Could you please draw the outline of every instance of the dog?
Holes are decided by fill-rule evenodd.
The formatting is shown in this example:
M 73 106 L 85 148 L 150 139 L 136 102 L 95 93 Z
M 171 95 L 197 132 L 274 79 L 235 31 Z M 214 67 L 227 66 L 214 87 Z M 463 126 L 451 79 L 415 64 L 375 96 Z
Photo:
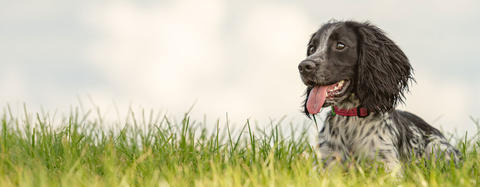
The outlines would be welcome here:
M 396 105 L 404 102 L 404 92 L 408 91 L 409 83 L 415 81 L 412 75 L 412 68 L 404 52 L 379 28 L 368 22 L 342 21 L 329 21 L 311 36 L 307 50 L 307 57 L 298 66 L 302 81 L 307 86 L 306 93 L 306 98 L 303 104 L 305 113 L 309 118 L 320 112 L 322 108 L 331 107 L 333 111 L 325 119 L 324 125 L 319 134 L 318 152 L 322 161 L 327 165 L 336 160 L 361 159 L 376 160 L 383 164 L 386 170 L 391 170 L 401 167 L 401 162 L 415 157 L 434 158 L 441 157 L 458 163 L 461 155 L 459 151 L 447 141 L 440 131 L 431 126 L 418 116 L 408 112 L 395 109 Z

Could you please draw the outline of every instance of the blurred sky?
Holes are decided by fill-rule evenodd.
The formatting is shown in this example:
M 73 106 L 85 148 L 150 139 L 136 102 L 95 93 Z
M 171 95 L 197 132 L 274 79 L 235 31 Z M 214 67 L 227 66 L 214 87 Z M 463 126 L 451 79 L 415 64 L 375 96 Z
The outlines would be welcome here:
M 460 132 L 474 130 L 475 126 L 469 117 L 480 118 L 480 102 L 478 97 L 480 90 L 480 59 L 478 46 L 480 39 L 480 1 L 471 0 L 377 1 L 316 1 L 201 0 L 131 1 L 74 1 L 58 0 L 16 1 L 0 0 L 0 104 L 20 105 L 24 102 L 33 110 L 68 110 L 70 106 L 78 105 L 78 99 L 90 104 L 89 95 L 95 104 L 107 111 L 112 110 L 113 103 L 123 112 L 129 105 L 157 109 L 172 115 L 180 115 L 196 102 L 192 114 L 200 120 L 205 113 L 209 119 L 224 118 L 226 111 L 232 121 L 241 124 L 248 118 L 255 119 L 261 124 L 271 119 L 279 119 L 286 114 L 288 120 L 303 123 L 306 118 L 299 112 L 305 87 L 300 80 L 297 65 L 305 56 L 309 35 L 330 19 L 363 21 L 369 20 L 384 30 L 406 53 L 415 69 L 417 83 L 413 85 L 402 108 L 416 113 L 435 126 L 453 132 L 455 128 Z

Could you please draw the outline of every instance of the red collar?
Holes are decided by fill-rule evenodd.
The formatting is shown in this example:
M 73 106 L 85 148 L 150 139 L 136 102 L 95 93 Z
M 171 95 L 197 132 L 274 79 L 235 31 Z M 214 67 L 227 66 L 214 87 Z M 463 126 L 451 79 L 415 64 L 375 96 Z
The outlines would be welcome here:
M 365 117 L 369 115 L 367 108 L 358 107 L 347 109 L 341 109 L 336 106 L 333 106 L 332 113 L 333 111 L 333 115 L 350 116 L 352 116 Z

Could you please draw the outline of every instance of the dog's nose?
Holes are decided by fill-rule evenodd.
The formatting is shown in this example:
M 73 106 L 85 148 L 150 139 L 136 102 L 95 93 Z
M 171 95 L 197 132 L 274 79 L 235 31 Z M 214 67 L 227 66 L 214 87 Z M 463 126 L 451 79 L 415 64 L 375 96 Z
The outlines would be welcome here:
M 302 73 L 309 73 L 315 70 L 316 66 L 315 63 L 309 60 L 305 60 L 303 61 L 299 64 L 298 68 L 301 74 Z

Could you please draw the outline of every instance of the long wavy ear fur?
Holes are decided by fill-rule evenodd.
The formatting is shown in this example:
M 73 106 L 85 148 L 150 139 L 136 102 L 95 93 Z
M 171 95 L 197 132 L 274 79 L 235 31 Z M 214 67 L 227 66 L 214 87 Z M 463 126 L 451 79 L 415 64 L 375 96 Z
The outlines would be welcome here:
M 397 45 L 385 35 L 381 29 L 367 22 L 365 23 L 347 22 L 346 25 L 352 25 L 356 30 L 359 40 L 358 62 L 356 86 L 355 91 L 361 103 L 362 107 L 366 107 L 369 111 L 380 112 L 387 112 L 392 110 L 399 102 L 403 104 L 404 95 L 403 91 L 408 91 L 408 86 L 409 80 L 414 80 L 412 77 L 412 68 L 407 57 Z

